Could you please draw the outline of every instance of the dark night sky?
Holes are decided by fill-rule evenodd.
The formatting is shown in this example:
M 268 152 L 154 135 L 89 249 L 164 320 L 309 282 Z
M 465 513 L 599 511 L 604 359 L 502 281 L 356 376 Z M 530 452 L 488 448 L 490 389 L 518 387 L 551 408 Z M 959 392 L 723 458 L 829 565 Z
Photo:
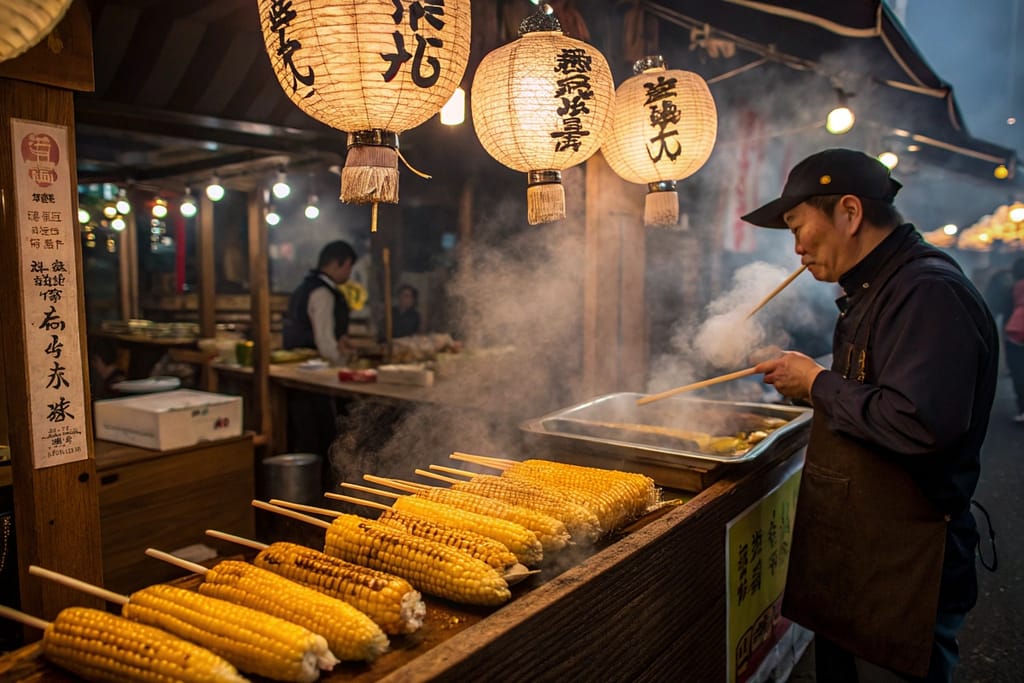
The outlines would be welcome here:
M 963 0 L 886 0 L 902 18 L 909 35 L 939 76 L 953 85 L 955 95 L 971 134 L 985 140 L 1016 149 L 1019 156 L 1024 156 L 1024 0 L 979 0 L 970 3 Z M 1007 117 L 1017 117 L 1016 125 L 1008 125 Z

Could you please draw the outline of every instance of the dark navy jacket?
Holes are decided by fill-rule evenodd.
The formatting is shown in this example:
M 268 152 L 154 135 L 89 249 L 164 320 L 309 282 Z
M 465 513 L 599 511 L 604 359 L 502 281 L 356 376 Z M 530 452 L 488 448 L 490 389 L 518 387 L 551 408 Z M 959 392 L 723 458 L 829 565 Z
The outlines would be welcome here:
M 337 339 L 347 334 L 349 321 L 349 308 L 344 296 L 339 290 L 326 282 L 319 271 L 311 270 L 290 297 L 286 316 L 283 322 L 283 349 L 306 348 L 316 348 L 313 325 L 308 316 L 308 304 L 311 293 L 318 287 L 326 287 L 334 296 L 334 334 Z
M 839 280 L 846 295 L 837 301 L 841 313 L 835 329 L 834 350 L 842 349 L 853 334 L 852 321 L 862 314 L 856 307 L 867 295 L 884 264 L 896 256 L 912 256 L 889 280 L 864 322 L 871 325 L 862 383 L 833 371 L 821 372 L 811 389 L 815 410 L 824 412 L 832 429 L 862 441 L 906 467 L 927 497 L 949 520 L 939 606 L 940 611 L 966 611 L 976 603 L 977 591 L 974 556 L 978 533 L 969 505 L 980 475 L 980 451 L 986 432 L 996 387 L 999 345 L 997 328 L 981 295 L 950 256 L 924 242 L 911 224 L 898 226 L 881 244 Z M 840 367 L 846 359 L 835 357 L 833 368 Z

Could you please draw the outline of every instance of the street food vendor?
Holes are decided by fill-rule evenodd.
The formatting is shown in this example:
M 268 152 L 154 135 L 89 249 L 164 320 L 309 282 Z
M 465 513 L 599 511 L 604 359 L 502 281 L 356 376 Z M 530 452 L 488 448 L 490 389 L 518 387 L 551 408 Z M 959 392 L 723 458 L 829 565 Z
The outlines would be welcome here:
M 347 242 L 338 240 L 329 243 L 322 248 L 318 260 L 317 267 L 309 272 L 291 296 L 283 326 L 283 345 L 284 349 L 305 348 L 316 348 L 321 357 L 334 364 L 341 364 L 347 353 L 345 338 L 348 332 L 349 308 L 345 298 L 337 287 L 348 281 L 357 257 L 354 248 Z
M 979 478 L 980 455 L 995 391 L 999 342 L 993 319 L 981 296 L 952 258 L 925 243 L 913 225 L 905 223 L 892 203 L 901 186 L 882 163 L 858 151 L 831 148 L 802 160 L 789 174 L 781 196 L 742 218 L 755 225 L 792 231 L 796 252 L 817 281 L 838 282 L 846 294 L 837 301 L 840 312 L 834 335 L 832 368 L 826 369 L 807 356 L 790 351 L 756 365 L 756 371 L 786 397 L 811 401 L 814 415 L 797 507 L 783 615 L 815 631 L 818 681 L 855 681 L 864 662 L 888 669 L 909 680 L 950 681 L 959 656 L 956 635 L 978 595 L 974 556 L 979 534 L 969 506 Z

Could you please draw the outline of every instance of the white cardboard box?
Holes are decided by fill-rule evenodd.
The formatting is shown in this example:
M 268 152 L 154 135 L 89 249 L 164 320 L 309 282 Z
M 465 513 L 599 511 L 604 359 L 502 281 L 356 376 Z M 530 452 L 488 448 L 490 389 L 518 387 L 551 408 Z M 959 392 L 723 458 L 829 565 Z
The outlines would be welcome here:
M 165 450 L 190 446 L 199 442 L 226 438 L 242 434 L 242 397 L 184 389 L 166 392 L 95 401 L 94 406 L 95 438 L 152 449 Z

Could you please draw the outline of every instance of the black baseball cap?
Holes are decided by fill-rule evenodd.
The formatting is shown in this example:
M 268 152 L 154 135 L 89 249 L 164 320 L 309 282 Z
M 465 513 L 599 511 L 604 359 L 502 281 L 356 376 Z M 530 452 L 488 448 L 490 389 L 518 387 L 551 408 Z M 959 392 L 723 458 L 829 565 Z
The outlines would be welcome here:
M 743 216 L 743 220 L 761 227 L 785 229 L 784 214 L 810 197 L 828 195 L 853 195 L 866 199 L 874 199 L 891 203 L 902 185 L 891 177 L 889 169 L 877 159 L 859 151 L 841 148 L 835 148 L 816 153 L 803 160 L 790 171 L 781 197 Z

